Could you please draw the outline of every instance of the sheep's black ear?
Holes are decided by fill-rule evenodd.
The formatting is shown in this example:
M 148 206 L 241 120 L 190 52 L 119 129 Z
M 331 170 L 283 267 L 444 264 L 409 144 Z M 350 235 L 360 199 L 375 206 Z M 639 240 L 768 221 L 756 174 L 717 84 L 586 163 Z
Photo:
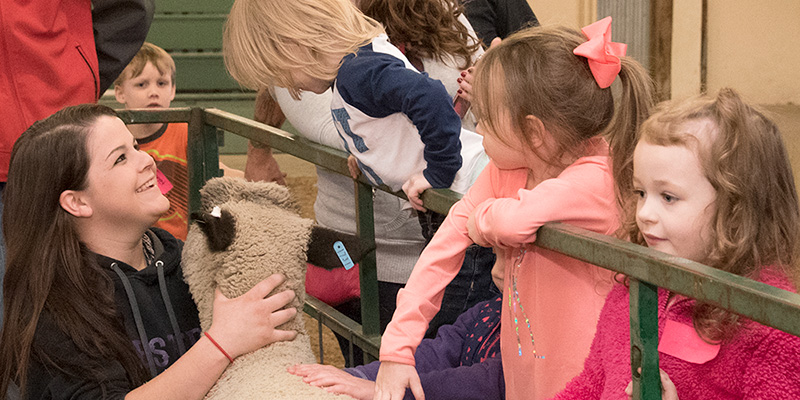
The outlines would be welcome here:
M 332 269 L 344 267 L 349 269 L 354 263 L 359 263 L 363 255 L 358 237 L 354 235 L 344 233 L 321 227 L 315 225 L 312 229 L 310 242 L 309 242 L 307 254 L 309 263 L 325 269 Z
M 203 231 L 207 239 L 210 250 L 215 252 L 224 251 L 231 245 L 235 237 L 236 229 L 236 221 L 232 214 L 226 210 L 221 210 L 220 218 L 207 213 L 193 213 L 192 217 Z

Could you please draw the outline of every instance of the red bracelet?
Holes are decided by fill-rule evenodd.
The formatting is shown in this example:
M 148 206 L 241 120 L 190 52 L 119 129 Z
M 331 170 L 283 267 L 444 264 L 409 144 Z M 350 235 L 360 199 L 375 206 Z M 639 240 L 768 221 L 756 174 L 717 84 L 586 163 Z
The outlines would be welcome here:
M 204 334 L 211 342 L 213 344 L 217 347 L 228 360 L 232 363 L 234 362 L 234 359 L 212 338 L 208 332 L 204 332 Z

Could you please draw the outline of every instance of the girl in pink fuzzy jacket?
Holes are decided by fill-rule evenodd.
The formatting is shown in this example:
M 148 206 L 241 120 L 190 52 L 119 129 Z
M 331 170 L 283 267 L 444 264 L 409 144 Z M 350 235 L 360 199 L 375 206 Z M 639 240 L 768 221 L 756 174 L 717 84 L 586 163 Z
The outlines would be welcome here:
M 633 181 L 616 179 L 619 192 L 627 205 L 623 222 L 632 241 L 671 255 L 688 259 L 790 291 L 796 291 L 798 230 L 800 215 L 792 171 L 780 133 L 774 123 L 742 101 L 733 90 L 724 89 L 714 98 L 700 98 L 685 102 L 665 104 L 643 124 L 635 150 L 627 163 L 633 167 Z M 665 398 L 686 400 L 701 399 L 800 399 L 800 338 L 684 296 L 659 289 L 659 352 Z M 626 286 L 618 285 L 611 292 L 601 313 L 592 347 L 583 372 L 568 384 L 556 399 L 624 399 L 630 376 L 629 294 Z

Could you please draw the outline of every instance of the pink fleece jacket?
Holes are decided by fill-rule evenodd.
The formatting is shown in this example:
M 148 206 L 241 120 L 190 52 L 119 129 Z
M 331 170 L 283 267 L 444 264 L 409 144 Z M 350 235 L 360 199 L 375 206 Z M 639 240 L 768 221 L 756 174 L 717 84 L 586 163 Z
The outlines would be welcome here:
M 660 353 L 660 366 L 676 385 L 678 396 L 681 400 L 733 400 L 800 399 L 800 338 L 749 320 L 744 320 L 740 329 L 732 340 L 721 345 L 715 357 L 703 363 L 693 363 L 677 357 Z M 631 378 L 630 353 L 629 292 L 626 286 L 618 285 L 610 293 L 600 317 L 595 338 L 583 371 L 555 399 L 562 400 L 615 399 L 627 400 L 624 390 Z M 695 300 L 681 297 L 667 308 L 669 293 L 663 289 L 659 289 L 659 338 L 663 342 L 666 321 L 671 320 L 692 327 L 691 315 Z M 786 276 L 769 267 L 761 271 L 760 281 L 780 288 L 795 291 Z
M 463 261 L 465 248 L 472 243 L 467 233 L 466 223 L 470 214 L 476 213 L 476 226 L 480 235 L 495 247 L 507 247 L 504 260 L 506 266 L 502 318 L 501 346 L 508 399 L 541 399 L 553 396 L 573 377 L 580 372 L 594 335 L 593 328 L 612 283 L 611 272 L 532 245 L 538 228 L 547 222 L 560 221 L 605 234 L 612 234 L 619 224 L 606 142 L 598 139 L 592 142 L 590 155 L 579 159 L 555 178 L 547 180 L 530 190 L 526 190 L 527 169 L 502 170 L 490 163 L 463 199 L 454 205 L 433 239 L 423 252 L 405 288 L 399 292 L 397 310 L 382 339 L 380 359 L 414 365 L 414 350 L 422 339 L 428 323 L 440 307 L 444 289 L 457 273 Z M 513 285 L 514 281 L 519 294 L 518 301 Z

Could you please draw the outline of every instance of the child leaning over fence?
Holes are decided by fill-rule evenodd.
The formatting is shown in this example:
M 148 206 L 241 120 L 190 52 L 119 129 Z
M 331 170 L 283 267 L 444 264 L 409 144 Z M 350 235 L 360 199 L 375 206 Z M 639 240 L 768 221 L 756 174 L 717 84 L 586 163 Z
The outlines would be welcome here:
M 624 53 L 582 52 L 588 40 L 579 32 L 564 28 L 533 28 L 517 33 L 488 51 L 478 63 L 473 104 L 490 162 L 466 196 L 452 207 L 446 220 L 422 255 L 406 286 L 398 295 L 398 308 L 383 337 L 380 357 L 383 362 L 377 379 L 376 399 L 400 399 L 409 384 L 418 399 L 422 395 L 412 356 L 430 320 L 439 307 L 443 288 L 457 272 L 466 248 L 473 242 L 494 247 L 499 254 L 495 273 L 504 274 L 504 294 L 501 337 L 507 399 L 540 399 L 553 395 L 580 371 L 593 337 L 592 323 L 596 321 L 611 283 L 611 274 L 597 267 L 532 245 L 538 228 L 548 221 L 561 221 L 605 234 L 614 233 L 619 225 L 608 147 L 601 135 L 605 133 L 614 141 L 635 133 L 635 127 L 646 118 L 652 101 L 649 77 L 637 62 L 623 57 Z M 625 47 L 608 42 L 610 19 L 586 28 L 591 43 L 600 42 L 596 49 Z M 621 95 L 616 113 L 610 85 L 618 73 L 621 79 Z
M 664 103 L 643 125 L 633 154 L 625 160 L 625 168 L 633 171 L 633 180 L 616 180 L 625 210 L 624 227 L 632 242 L 788 290 L 796 291 L 800 212 L 790 163 L 778 127 L 758 111 L 743 102 L 733 90 L 724 89 L 714 98 L 697 98 L 689 101 Z M 800 338 L 746 319 L 729 311 L 659 288 L 659 362 L 667 387 L 676 387 L 679 399 L 800 399 Z M 618 285 L 609 295 L 598 323 L 596 336 L 583 373 L 570 383 L 558 399 L 618 399 L 631 379 L 629 317 L 629 294 L 626 286 Z
M 461 129 L 461 122 L 442 83 L 417 72 L 399 50 L 389 42 L 380 24 L 363 14 L 348 0 L 236 0 L 229 15 L 223 40 L 223 51 L 227 68 L 233 77 L 245 86 L 255 88 L 286 87 L 297 99 L 303 90 L 321 93 L 330 87 L 333 92 L 331 111 L 335 124 L 348 152 L 356 158 L 359 168 L 374 185 L 384 184 L 397 191 L 402 188 L 415 208 L 423 211 L 420 195 L 427 188 L 449 188 L 463 194 L 483 167 L 485 158 L 478 134 Z

